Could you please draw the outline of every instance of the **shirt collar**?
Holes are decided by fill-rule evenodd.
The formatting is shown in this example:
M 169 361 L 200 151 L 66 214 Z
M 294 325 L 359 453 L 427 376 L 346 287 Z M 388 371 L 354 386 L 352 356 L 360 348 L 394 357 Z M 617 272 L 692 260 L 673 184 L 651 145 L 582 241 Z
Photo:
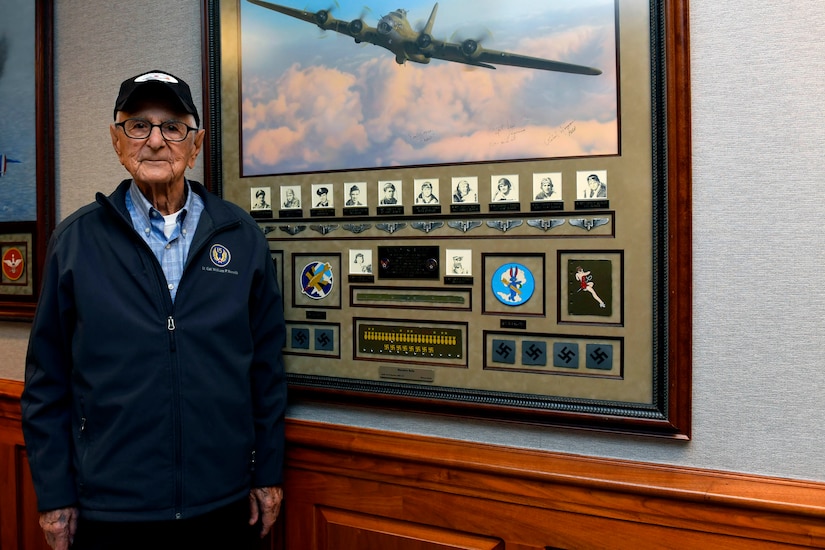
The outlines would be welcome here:
M 129 190 L 131 200 L 137 214 L 148 224 L 150 224 L 150 215 L 152 211 L 158 212 L 143 194 L 133 179 Z M 188 180 L 184 180 L 186 199 L 184 205 L 180 211 L 180 215 L 185 217 L 186 213 L 191 209 L 193 198 Z

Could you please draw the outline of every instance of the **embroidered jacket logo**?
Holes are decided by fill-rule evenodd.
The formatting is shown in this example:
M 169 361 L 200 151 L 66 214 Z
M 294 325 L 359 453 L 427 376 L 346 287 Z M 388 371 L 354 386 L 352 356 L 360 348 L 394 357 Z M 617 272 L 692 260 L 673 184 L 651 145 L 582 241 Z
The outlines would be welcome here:
M 218 267 L 225 267 L 231 262 L 231 254 L 228 248 L 220 244 L 215 244 L 211 246 L 210 254 L 210 258 L 213 264 Z

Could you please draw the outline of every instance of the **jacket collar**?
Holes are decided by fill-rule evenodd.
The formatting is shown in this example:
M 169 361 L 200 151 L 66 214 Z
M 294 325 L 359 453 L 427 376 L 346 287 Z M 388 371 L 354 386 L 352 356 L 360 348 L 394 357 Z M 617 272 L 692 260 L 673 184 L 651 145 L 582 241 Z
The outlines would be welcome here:
M 198 194 L 204 202 L 204 214 L 202 214 L 201 225 L 208 220 L 213 229 L 220 229 L 226 226 L 240 223 L 239 214 L 224 201 L 206 190 L 203 185 L 195 181 L 187 180 L 190 186 L 190 190 Z M 132 179 L 124 179 L 111 194 L 107 196 L 102 193 L 97 193 L 96 202 L 114 211 L 125 221 L 131 225 L 130 217 L 126 207 L 125 198 L 132 183 Z

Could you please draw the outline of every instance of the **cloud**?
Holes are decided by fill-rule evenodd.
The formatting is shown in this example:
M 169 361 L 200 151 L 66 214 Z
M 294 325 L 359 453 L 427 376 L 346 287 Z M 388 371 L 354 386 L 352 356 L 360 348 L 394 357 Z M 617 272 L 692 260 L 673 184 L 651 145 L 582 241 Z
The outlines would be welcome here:
M 338 155 L 347 151 L 362 152 L 370 142 L 361 121 L 363 111 L 358 93 L 353 90 L 354 76 L 334 69 L 311 67 L 304 69 L 294 64 L 278 81 L 254 80 L 244 87 L 244 93 L 249 92 L 243 103 L 242 124 L 245 138 L 244 157 L 247 168 L 275 166 L 285 161 L 306 166 L 322 160 L 325 153 L 331 151 Z M 265 93 L 268 88 L 275 91 L 274 95 Z
M 472 133 L 493 123 L 501 114 L 501 106 L 514 103 L 523 82 L 528 78 L 524 73 L 498 74 L 486 69 L 457 67 L 451 63 L 433 61 L 430 66 L 399 65 L 389 60 L 379 60 L 363 68 L 360 80 L 367 81 L 366 75 L 371 74 L 376 85 L 364 90 L 365 121 L 375 142 L 383 142 L 395 136 L 415 140 L 414 136 L 426 133 L 431 137 Z
M 606 151 L 614 151 L 616 147 L 617 126 L 615 121 L 604 123 L 588 121 L 584 122 L 572 122 L 560 127 L 536 126 L 516 126 L 487 130 L 480 130 L 467 135 L 455 135 L 432 141 L 421 147 L 414 147 L 407 140 L 395 139 L 385 159 L 385 165 L 469 162 L 492 158 L 546 158 L 590 155 Z
M 559 33 L 547 35 L 526 36 L 520 43 L 522 53 L 539 57 L 545 57 L 566 62 L 575 62 L 570 60 L 592 43 L 597 30 L 592 27 L 578 27 Z
M 275 166 L 287 159 L 292 158 L 301 142 L 301 134 L 288 128 L 283 127 L 275 129 L 264 130 L 254 133 L 244 149 L 245 156 L 250 167 L 261 165 L 266 166 Z

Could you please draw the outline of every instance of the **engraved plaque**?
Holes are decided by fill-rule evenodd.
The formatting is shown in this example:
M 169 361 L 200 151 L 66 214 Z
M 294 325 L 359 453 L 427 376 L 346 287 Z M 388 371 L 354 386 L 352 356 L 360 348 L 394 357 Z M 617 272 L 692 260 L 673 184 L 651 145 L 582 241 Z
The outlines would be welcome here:
M 594 210 L 609 209 L 609 200 L 577 200 L 574 204 L 575 210 Z
M 440 276 L 439 265 L 440 251 L 438 246 L 396 246 L 386 247 L 378 246 L 378 277 L 389 279 L 428 279 L 438 280 Z
M 562 211 L 564 208 L 564 203 L 561 201 L 538 201 L 534 202 L 531 202 L 531 212 L 550 211 Z
M 434 371 L 430 369 L 411 368 L 380 366 L 379 369 L 379 375 L 381 378 L 388 379 L 424 382 L 434 382 Z
M 377 206 L 377 215 L 403 215 L 404 211 L 404 206 Z
M 454 204 L 450 206 L 450 213 L 475 213 L 480 212 L 480 204 Z
M 278 210 L 278 219 L 287 218 L 301 218 L 303 214 L 301 209 L 291 209 L 289 210 Z M 270 215 L 271 217 L 271 211 L 269 211 Z M 255 217 L 260 217 L 258 216 L 252 216 Z

